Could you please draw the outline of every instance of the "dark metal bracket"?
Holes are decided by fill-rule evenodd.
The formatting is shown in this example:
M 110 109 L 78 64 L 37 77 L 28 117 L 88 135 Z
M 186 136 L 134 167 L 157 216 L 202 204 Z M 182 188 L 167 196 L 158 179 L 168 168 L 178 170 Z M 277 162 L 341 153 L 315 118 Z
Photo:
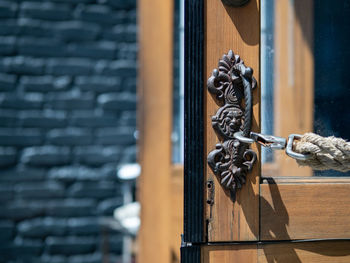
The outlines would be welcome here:
M 245 5 L 250 1 L 248 0 L 222 0 L 222 2 L 226 5 L 236 7 L 240 7 Z
M 255 152 L 249 149 L 249 144 L 242 142 L 235 138 L 235 133 L 241 132 L 244 137 L 250 137 L 252 118 L 252 90 L 256 87 L 257 83 L 253 76 L 253 70 L 249 67 L 245 66 L 243 60 L 231 50 L 226 54 L 218 62 L 218 68 L 213 70 L 212 74 L 207 82 L 207 87 L 209 92 L 220 107 L 214 116 L 212 116 L 212 126 L 221 143 L 216 144 L 216 148 L 209 153 L 207 160 L 209 166 L 218 179 L 222 187 L 229 192 L 233 202 L 236 198 L 236 191 L 242 187 L 246 180 L 246 175 L 252 168 L 257 157 Z

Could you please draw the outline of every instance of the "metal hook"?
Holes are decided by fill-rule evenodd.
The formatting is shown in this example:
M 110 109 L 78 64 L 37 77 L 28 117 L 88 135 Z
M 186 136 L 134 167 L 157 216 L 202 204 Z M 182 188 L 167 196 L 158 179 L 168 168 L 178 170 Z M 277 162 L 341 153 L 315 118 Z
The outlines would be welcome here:
M 256 142 L 265 147 L 268 147 L 272 149 L 277 149 L 281 150 L 285 149 L 287 155 L 291 157 L 292 158 L 300 160 L 306 160 L 310 158 L 311 158 L 311 154 L 304 154 L 298 153 L 293 150 L 293 143 L 295 139 L 300 139 L 302 136 L 298 134 L 292 134 L 288 136 L 288 142 L 285 138 L 277 136 L 269 135 L 262 134 L 253 132 L 250 133 L 251 138 L 244 137 L 242 131 L 241 131 L 234 133 L 234 138 L 235 138 L 241 142 L 249 144 Z
M 252 132 L 251 131 L 250 135 L 252 139 L 260 144 L 265 147 L 268 147 L 272 149 L 285 149 L 287 142 L 285 138 L 276 136 L 268 135 Z

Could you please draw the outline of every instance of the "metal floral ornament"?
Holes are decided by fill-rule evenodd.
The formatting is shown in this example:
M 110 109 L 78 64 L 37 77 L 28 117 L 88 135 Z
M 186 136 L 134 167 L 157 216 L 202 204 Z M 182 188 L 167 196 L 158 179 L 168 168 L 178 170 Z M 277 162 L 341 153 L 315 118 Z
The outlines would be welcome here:
M 218 179 L 221 185 L 225 190 L 230 192 L 231 199 L 235 202 L 237 189 L 240 189 L 246 181 L 246 175 L 252 168 L 257 157 L 255 152 L 249 149 L 249 144 L 237 139 L 237 137 L 246 138 L 250 137 L 252 118 L 252 90 L 256 87 L 257 83 L 253 76 L 253 70 L 249 67 L 245 66 L 243 60 L 231 50 L 226 54 L 218 62 L 218 68 L 213 70 L 212 74 L 207 82 L 207 86 L 208 90 L 213 97 L 215 101 L 220 107 L 214 116 L 212 116 L 212 126 L 219 139 L 221 142 L 217 144 L 215 149 L 210 152 L 207 158 L 209 166 Z

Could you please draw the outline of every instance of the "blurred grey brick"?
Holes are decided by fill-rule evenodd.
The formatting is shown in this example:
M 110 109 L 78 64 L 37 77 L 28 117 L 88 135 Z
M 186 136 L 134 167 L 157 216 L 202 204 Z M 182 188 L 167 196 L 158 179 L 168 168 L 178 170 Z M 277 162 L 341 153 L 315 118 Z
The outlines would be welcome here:
M 53 200 L 45 202 L 46 203 L 42 205 L 45 207 L 45 212 L 47 216 L 58 217 L 77 217 L 92 216 L 96 215 L 96 201 L 92 199 L 84 199 L 75 199 L 57 200 Z
M 137 79 L 135 78 L 126 78 L 125 80 L 124 78 L 123 84 L 124 90 L 127 91 L 134 93 L 136 93 L 137 83 Z
M 47 217 L 43 218 L 39 218 L 27 220 L 23 221 L 18 224 L 18 232 L 22 237 L 37 238 L 41 238 L 45 237 L 49 235 L 60 236 L 64 235 L 66 232 L 67 225 L 67 221 L 66 219 L 58 218 Z
M 58 255 L 53 255 L 43 254 L 40 259 L 40 263 L 67 263 L 67 258 L 66 256 Z
M 72 78 L 69 76 L 65 76 L 55 77 L 47 75 L 43 75 L 45 76 L 24 76 L 20 78 L 20 82 L 21 88 L 22 86 L 25 91 L 44 92 L 55 91 L 66 90 L 72 82 Z
M 67 221 L 67 233 L 73 235 L 98 235 L 101 231 L 98 218 L 94 217 L 82 217 L 80 218 L 69 218 Z
M 12 34 L 16 33 L 21 36 L 38 37 L 42 37 L 46 38 L 55 36 L 52 30 L 53 25 L 51 22 L 43 21 L 27 18 L 19 18 L 16 25 L 17 27 L 16 31 Z
M 115 57 L 116 51 L 116 44 L 112 42 L 108 41 L 102 41 L 104 42 L 84 43 L 76 44 L 72 44 L 68 46 L 67 54 L 70 56 L 75 57 L 82 57 L 98 59 L 112 59 Z
M 15 256 L 15 258 L 20 259 L 22 258 L 24 262 L 28 262 L 30 259 L 31 256 L 33 261 L 34 260 L 35 260 L 35 256 L 39 255 L 42 251 L 44 245 L 42 241 L 37 239 L 25 239 L 18 237 L 14 240 L 14 245 L 12 249 L 12 252 Z M 36 262 L 34 261 L 31 262 Z
M 35 75 L 39 75 L 43 73 L 44 66 L 44 62 L 42 59 L 30 58 L 21 56 L 18 56 L 14 57 L 7 57 L 0 60 L 0 69 L 7 73 L 20 74 Z
M 119 187 L 116 181 L 116 166 L 133 158 L 136 152 L 135 141 L 132 134 L 135 129 L 137 51 L 136 0 L 44 0 L 0 0 L 0 17 L 2 21 L 0 29 L 0 76 L 0 124 L 0 168 L 0 199 L 3 203 L 0 210 L 0 231 L 5 242 L 0 242 L 0 262 L 85 263 L 102 262 L 101 252 L 96 252 L 100 245 L 97 215 L 112 215 L 113 210 L 123 203 Z M 91 252 L 67 252 L 63 256 L 58 248 L 53 256 L 44 243 L 47 237 L 61 236 L 62 240 L 68 235 L 92 236 L 95 241 Z M 111 249 L 113 254 L 121 254 L 120 238 L 112 234 Z M 124 125 L 131 135 L 115 131 Z M 115 262 L 121 258 L 110 257 Z M 75 132 L 69 132 L 73 127 Z
M 136 8 L 136 0 L 107 0 L 107 3 L 113 7 L 118 9 L 122 9 L 124 10 L 128 9 L 132 9 Z
M 14 194 L 13 185 L 8 183 L 6 184 L 2 183 L 0 186 L 0 202 L 3 202 L 10 201 L 14 198 Z
M 115 165 L 106 165 L 100 168 L 90 168 L 83 166 L 69 166 L 58 168 L 54 168 L 49 171 L 48 177 L 53 179 L 66 182 L 83 181 L 97 181 L 107 179 L 116 179 L 116 169 Z
M 50 0 L 53 2 L 62 3 L 77 4 L 86 4 L 96 2 L 96 0 Z
M 8 220 L 1 220 L 0 223 L 0 234 L 1 232 L 0 238 L 0 242 L 8 241 L 12 239 L 14 233 L 15 227 L 15 226 L 13 222 Z
M 137 11 L 136 9 L 132 9 L 128 11 L 127 14 L 128 19 L 128 23 L 133 24 L 137 24 L 137 18 L 138 16 Z
M 10 35 L 14 35 L 18 34 L 19 30 L 19 26 L 17 24 L 17 20 L 13 19 L 8 19 L 10 20 L 2 20 L 0 30 L 0 35 L 5 36 Z
M 13 127 L 17 125 L 18 120 L 17 111 L 12 110 L 8 110 L 2 109 L 0 112 L 0 122 L 2 127 Z
M 18 182 L 22 182 L 31 181 L 29 182 L 42 181 L 46 176 L 46 170 L 44 169 L 40 169 L 22 166 L 20 165 L 15 168 L 9 169 L 2 169 L 0 172 L 0 181 L 3 182 L 13 182 L 11 183 Z
M 48 132 L 47 137 L 47 141 L 52 144 L 57 145 L 71 145 L 69 146 L 78 145 L 87 145 L 91 144 L 92 140 L 92 134 L 90 130 L 75 128 L 68 128 L 64 129 L 55 129 Z
M 123 77 L 135 77 L 136 79 L 137 73 L 137 65 L 135 61 L 129 60 L 117 60 L 112 62 L 104 64 L 104 67 L 98 68 L 97 66 L 96 69 L 97 71 L 104 75 L 116 76 Z
M 68 166 L 60 168 L 55 168 L 51 169 L 48 175 L 50 179 L 51 178 L 57 180 L 69 182 L 77 180 L 81 180 L 84 178 L 87 180 L 97 180 L 99 177 L 99 170 L 86 167 L 82 166 Z
M 82 197 L 80 198 L 87 197 L 97 199 L 110 198 L 116 195 L 116 189 L 115 184 L 111 181 L 103 181 L 98 183 L 94 182 L 77 182 L 72 185 L 68 190 L 68 195 L 71 197 Z
M 48 107 L 54 109 L 68 110 L 81 109 L 92 109 L 94 106 L 95 101 L 94 98 L 93 94 L 89 93 L 81 93 L 73 91 L 72 92 L 52 93 L 47 94 L 46 98 L 46 102 Z
M 16 262 L 12 259 L 14 259 L 14 255 L 13 250 L 14 252 L 14 247 L 11 241 L 9 242 L 5 242 L 2 244 L 0 244 L 0 262 L 7 262 L 12 263 Z M 17 261 L 16 263 L 22 263 L 21 261 Z
M 9 202 L 0 209 L 0 218 L 8 219 L 16 221 L 35 217 L 44 215 L 44 208 L 41 204 L 36 202 L 15 201 L 13 202 Z
M 62 90 L 67 89 L 72 82 L 72 77 L 68 76 L 61 76 L 59 77 L 55 77 L 53 80 L 53 86 L 55 89 L 56 90 Z
M 118 126 L 119 122 L 119 118 L 117 116 L 104 114 L 98 114 L 93 111 L 76 111 L 72 113 L 71 120 L 71 125 L 82 127 L 114 127 Z
M 134 136 L 135 128 L 129 127 L 121 127 L 119 128 L 101 128 L 97 130 L 96 137 L 96 142 L 100 144 L 107 145 L 121 145 L 125 146 L 128 145 L 135 144 L 135 140 Z
M 124 148 L 123 152 L 122 157 L 119 161 L 120 165 L 121 164 L 135 163 L 137 160 L 136 161 L 137 153 L 137 149 L 136 145 L 134 145 Z
M 17 153 L 16 148 L 10 147 L 0 147 L 0 167 L 7 167 L 15 165 L 17 160 Z
M 99 105 L 101 105 L 104 110 L 124 111 L 125 110 L 136 110 L 136 103 L 137 103 L 135 94 L 127 93 L 105 93 L 100 95 L 99 94 L 97 101 Z
M 32 199 L 53 198 L 57 198 L 64 197 L 65 195 L 65 191 L 64 186 L 60 183 L 52 181 L 48 181 L 50 182 L 30 182 L 20 183 L 15 186 L 15 191 L 16 195 L 24 199 Z
M 49 76 L 45 75 L 47 76 L 24 76 L 20 78 L 20 82 L 21 88 L 22 86 L 25 91 L 37 91 L 42 92 L 47 91 L 52 89 L 53 76 Z
M 116 56 L 118 60 L 133 60 L 137 61 L 138 53 L 138 48 L 139 50 L 138 44 L 132 43 L 120 43 L 118 46 L 118 50 Z M 135 79 L 135 76 L 134 77 Z
M 48 61 L 47 68 L 47 72 L 48 74 L 57 75 L 88 75 L 92 72 L 93 66 L 93 64 L 91 60 L 80 58 L 58 58 L 56 59 L 51 59 Z
M 97 76 L 77 76 L 75 80 L 75 85 L 80 89 L 83 91 L 94 91 L 98 93 L 102 93 L 106 92 L 117 91 L 121 89 L 121 79 L 117 77 Z
M 0 91 L 10 91 L 14 89 L 16 84 L 16 79 L 17 79 L 15 75 L 4 74 L 0 73 Z
M 23 37 L 19 39 L 18 40 L 17 47 L 19 55 L 29 56 L 42 57 L 62 57 L 66 55 L 66 52 L 65 45 L 59 41 L 55 40 L 51 38 L 39 38 L 27 37 Z
M 66 121 L 66 116 L 65 112 L 59 111 L 46 110 L 44 111 L 31 111 L 27 110 L 29 111 L 21 111 L 19 114 L 19 122 L 21 127 L 27 127 L 48 128 L 54 128 L 65 127 L 67 122 Z
M 68 255 L 83 254 L 93 252 L 96 248 L 96 246 L 97 242 L 95 238 L 91 237 L 48 237 L 45 241 L 47 251 L 51 254 L 59 254 Z
M 130 43 L 134 43 L 137 42 L 137 26 L 135 25 L 130 24 L 126 26 L 127 25 L 123 25 L 117 24 L 117 25 L 112 28 L 113 29 L 108 29 L 104 31 L 103 36 L 104 38 L 116 41 L 119 43 L 122 42 Z
M 47 146 L 35 147 L 25 148 L 22 153 L 21 161 L 26 164 L 32 166 L 46 166 L 63 165 L 67 164 L 71 162 L 71 156 L 70 151 L 68 147 L 61 147 L 51 146 L 45 145 Z
M 117 146 L 111 146 L 107 147 L 99 146 L 95 145 L 97 146 L 78 147 L 75 149 L 74 154 L 76 158 L 79 163 L 86 164 L 92 166 L 100 166 L 107 163 L 115 163 L 119 160 L 121 152 L 121 149 Z
M 67 260 L 68 263 L 82 263 L 80 262 L 89 263 L 99 263 L 103 262 L 103 258 L 101 253 L 92 253 L 94 254 L 90 254 L 69 256 Z M 110 257 L 112 256 L 107 257 L 112 261 L 110 262 L 123 262 L 119 259 L 120 260 L 115 260 Z
M 123 237 L 122 235 L 118 233 L 114 233 L 109 236 L 109 248 L 110 252 L 120 255 L 122 252 Z
M 1 108 L 20 109 L 38 109 L 42 107 L 43 100 L 43 96 L 40 94 L 30 94 L 28 93 L 24 95 L 8 94 L 1 94 L 0 97 L 0 106 Z
M 0 3 L 0 18 L 10 18 L 15 17 L 18 6 L 16 5 L 18 4 L 13 1 L 7 1 L 1 0 Z
M 114 12 L 116 11 L 110 9 L 110 7 L 103 5 L 87 5 L 82 8 L 78 9 L 76 14 L 76 18 L 80 20 L 102 24 L 110 25 L 121 24 L 125 22 L 126 21 L 126 17 L 125 12 Z
M 6 128 L 1 128 L 0 131 L 0 145 L 5 146 L 16 146 L 21 147 L 35 145 L 39 145 L 41 144 L 43 140 L 43 136 L 41 132 L 36 129 L 19 129 L 21 130 Z
M 71 13 L 70 6 L 68 5 L 59 4 L 55 4 L 47 2 L 23 2 L 20 6 L 20 16 L 25 17 L 38 19 L 49 20 L 66 20 L 70 18 L 71 17 Z
M 79 163 L 86 164 L 92 166 L 100 166 L 107 163 L 115 163 L 119 160 L 121 151 L 120 147 L 114 146 L 105 147 L 101 146 L 88 146 L 86 147 L 79 147 L 75 149 L 74 154 L 76 158 Z
M 119 125 L 122 126 L 136 127 L 137 119 L 137 115 L 136 111 L 123 111 L 120 118 L 120 122 Z
M 87 41 L 96 39 L 96 38 L 100 31 L 100 27 L 97 25 L 93 23 L 82 22 L 78 21 L 69 21 L 65 22 L 61 22 L 57 24 L 54 30 L 55 30 L 57 37 L 66 41 Z
M 11 241 L 9 242 L 4 242 L 4 243 L 0 245 L 0 262 L 6 262 L 12 263 L 16 261 L 13 261 L 14 255 L 13 250 L 14 252 L 14 248 L 12 243 Z
M 120 195 L 119 197 L 108 198 L 103 200 L 98 204 L 97 209 L 99 215 L 113 215 L 114 210 L 122 205 L 123 205 L 123 199 Z
M 16 49 L 16 38 L 14 37 L 0 37 L 0 55 L 6 56 L 7 55 L 12 55 L 15 53 Z M 1 13 L 1 9 L 0 11 Z

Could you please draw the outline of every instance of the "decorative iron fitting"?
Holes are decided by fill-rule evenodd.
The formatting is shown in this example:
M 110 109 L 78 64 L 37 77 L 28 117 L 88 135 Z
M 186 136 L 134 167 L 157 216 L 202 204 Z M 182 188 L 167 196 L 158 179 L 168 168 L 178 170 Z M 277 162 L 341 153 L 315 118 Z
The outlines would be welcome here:
M 222 2 L 226 5 L 236 7 L 240 7 L 245 5 L 251 0 L 222 0 Z
M 256 87 L 257 83 L 253 76 L 253 70 L 245 65 L 239 56 L 234 54 L 231 49 L 227 54 L 223 55 L 218 64 L 218 69 L 214 69 L 210 77 L 207 82 L 207 87 L 209 92 L 220 107 L 214 116 L 212 116 L 212 126 L 221 143 L 216 144 L 216 148 L 209 153 L 207 160 L 209 166 L 218 179 L 225 191 L 229 191 L 232 201 L 236 201 L 236 191 L 242 187 L 246 180 L 246 175 L 252 168 L 257 157 L 255 152 L 249 149 L 249 144 L 241 141 L 235 138 L 235 133 L 239 132 L 243 137 L 250 137 L 252 118 L 252 90 Z

